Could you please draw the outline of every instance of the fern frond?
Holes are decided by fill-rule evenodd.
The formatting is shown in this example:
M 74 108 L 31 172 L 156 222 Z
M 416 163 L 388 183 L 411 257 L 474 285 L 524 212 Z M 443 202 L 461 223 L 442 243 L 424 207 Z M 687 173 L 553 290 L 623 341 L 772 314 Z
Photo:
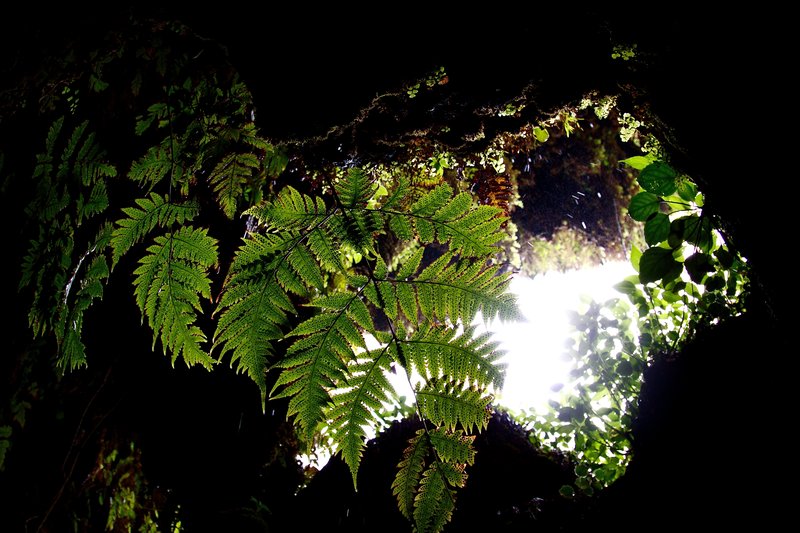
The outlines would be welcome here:
M 367 174 L 363 169 L 355 168 L 350 168 L 344 178 L 338 181 L 335 185 L 336 192 L 343 208 L 350 210 L 359 207 L 364 207 L 373 195 L 378 186 Z
M 462 430 L 450 431 L 441 428 L 435 428 L 429 432 L 430 443 L 441 461 L 471 465 L 474 463 L 476 451 L 473 445 L 475 439 L 475 435 L 465 435 Z
M 415 500 L 414 518 L 415 530 L 419 533 L 440 532 L 451 519 L 455 506 L 456 495 L 453 487 L 463 487 L 466 482 L 467 476 L 463 464 L 444 462 L 435 460 L 423 473 Z
M 515 319 L 519 314 L 515 295 L 505 292 L 511 275 L 499 273 L 499 266 L 486 265 L 479 261 L 454 260 L 451 253 L 443 254 L 419 273 L 414 273 L 419 267 L 423 251 L 417 251 L 398 271 L 397 276 L 393 278 L 385 274 L 380 268 L 376 268 L 374 275 L 376 287 L 369 287 L 363 292 L 375 306 L 380 306 L 393 321 L 398 315 L 398 308 L 411 324 L 417 323 L 420 316 L 432 322 L 471 323 L 479 311 L 486 320 L 498 317 L 502 320 Z
M 73 305 L 77 288 L 70 294 L 71 286 L 92 282 L 84 278 L 85 268 L 101 253 L 108 241 L 89 241 L 84 234 L 84 223 L 105 211 L 108 205 L 108 197 L 105 179 L 116 174 L 116 170 L 105 159 L 105 154 L 95 140 L 95 134 L 88 130 L 88 120 L 78 124 L 68 135 L 64 134 L 65 117 L 60 117 L 51 125 L 46 139 L 44 152 L 37 155 L 33 176 L 36 181 L 36 194 L 25 210 L 36 236 L 30 240 L 27 252 L 22 262 L 20 288 L 32 287 L 33 295 L 29 316 L 29 323 L 36 336 L 52 331 L 56 334 L 60 351 L 77 365 L 83 364 L 84 356 L 79 337 L 68 333 L 63 324 Z M 85 247 L 89 249 L 77 257 L 75 251 Z M 80 331 L 77 317 L 72 320 L 74 328 Z
M 156 226 L 163 227 L 168 227 L 174 224 L 182 224 L 193 219 L 199 213 L 199 205 L 194 201 L 190 201 L 180 204 L 171 203 L 166 196 L 162 196 L 156 193 L 151 193 L 149 198 L 143 198 L 135 200 L 138 207 L 127 207 L 122 210 L 128 217 L 116 221 L 116 227 L 111 238 L 112 256 L 112 268 L 127 251 L 151 232 Z
M 273 389 L 274 398 L 290 397 L 287 416 L 295 416 L 307 441 L 311 441 L 317 424 L 325 419 L 324 408 L 331 402 L 330 391 L 346 381 L 348 373 L 347 364 L 356 359 L 354 347 L 367 347 L 356 322 L 348 312 L 351 305 L 358 306 L 359 297 L 356 292 L 337 299 L 323 298 L 319 304 L 325 310 L 301 323 L 286 336 L 300 336 L 287 350 L 286 357 L 275 366 L 283 369 Z
M 389 403 L 391 398 L 395 393 L 387 375 L 392 360 L 387 349 L 370 351 L 358 361 L 348 365 L 348 376 L 343 388 L 333 393 L 333 406 L 326 414 L 329 426 L 333 431 L 343 458 L 350 468 L 355 489 L 357 487 L 357 475 L 366 436 L 366 427 L 374 428 L 380 418 L 378 414 L 382 407 L 382 402 Z
M 37 182 L 37 194 L 26 211 L 28 215 L 37 219 L 49 221 L 53 220 L 69 206 L 71 192 L 77 190 L 75 226 L 80 226 L 84 219 L 89 218 L 105 210 L 108 204 L 104 178 L 114 177 L 117 173 L 115 167 L 105 160 L 105 153 L 95 141 L 95 132 L 90 132 L 84 137 L 88 127 L 88 120 L 75 127 L 67 139 L 60 153 L 56 150 L 65 117 L 60 117 L 50 128 L 45 145 L 45 152 L 37 155 L 37 161 L 33 175 Z
M 409 441 L 409 445 L 405 449 L 398 465 L 398 471 L 392 483 L 392 494 L 397 498 L 399 510 L 409 520 L 413 520 L 415 498 L 426 464 L 426 459 L 430 451 L 430 442 L 424 429 L 420 429 Z
M 474 462 L 475 452 L 473 445 L 474 437 L 463 435 L 461 431 L 451 432 L 439 428 L 432 430 L 420 429 L 415 436 L 411 438 L 398 466 L 398 471 L 392 484 L 392 491 L 398 502 L 398 508 L 405 517 L 414 522 L 416 532 L 439 532 L 452 517 L 456 498 L 455 489 L 463 487 L 468 479 L 464 468 Z M 429 462 L 429 455 L 432 450 L 436 450 L 436 456 Z
M 92 245 L 80 258 L 64 288 L 57 322 L 54 330 L 59 348 L 58 366 L 63 370 L 72 370 L 86 365 L 85 346 L 81 337 L 84 313 L 96 299 L 103 298 L 104 285 L 110 274 L 106 257 L 103 252 L 108 244 L 111 234 L 111 223 L 102 226 Z M 83 265 L 88 265 L 81 275 L 80 271 Z
M 453 431 L 459 425 L 471 432 L 473 428 L 484 429 L 488 423 L 490 415 L 488 408 L 493 397 L 480 388 L 473 386 L 469 387 L 458 381 L 434 378 L 428 381 L 416 391 L 417 403 L 422 415 L 438 426 L 443 426 Z
M 95 141 L 95 133 L 91 132 L 85 139 L 72 164 L 72 172 L 76 175 L 81 177 L 84 186 L 89 186 L 101 179 L 107 177 L 114 177 L 118 174 L 116 168 L 112 165 L 103 160 L 105 153 Z M 82 125 L 81 135 L 88 124 L 86 120 Z M 77 128 L 75 133 L 79 133 Z M 64 161 L 65 166 L 68 163 Z
M 454 196 L 452 188 L 446 184 L 441 184 L 421 197 L 407 211 L 398 211 L 387 206 L 402 203 L 402 199 L 393 197 L 388 201 L 384 207 L 376 210 L 389 217 L 389 228 L 401 239 L 409 239 L 413 232 L 422 244 L 437 242 L 448 245 L 453 253 L 466 257 L 480 257 L 490 255 L 497 250 L 497 243 L 506 237 L 501 229 L 505 219 L 500 209 L 490 206 L 482 206 L 474 207 L 471 194 L 464 192 Z M 402 194 L 407 194 L 407 189 L 401 189 Z
M 55 147 L 56 142 L 60 134 L 61 128 L 63 127 L 64 115 L 55 120 L 49 129 L 48 132 L 45 143 L 45 153 L 48 157 L 52 157 Z
M 191 176 L 191 169 L 185 165 L 181 152 L 182 142 L 178 139 L 167 137 L 159 144 L 150 147 L 142 157 L 133 162 L 128 173 L 129 178 L 145 185 L 151 189 L 168 177 L 173 185 L 187 181 Z
M 98 181 L 93 186 L 87 198 L 83 193 L 79 193 L 76 204 L 77 206 L 77 218 L 76 225 L 80 226 L 84 219 L 88 219 L 95 215 L 105 211 L 109 204 L 109 202 L 106 185 L 103 181 Z
M 302 234 L 288 231 L 283 233 L 251 234 L 237 252 L 216 312 L 220 314 L 212 349 L 221 348 L 220 358 L 227 352 L 232 352 L 231 365 L 235 365 L 238 372 L 246 372 L 258 385 L 262 393 L 262 402 L 266 397 L 266 371 L 268 358 L 274 353 L 272 342 L 284 338 L 283 327 L 288 323 L 287 314 L 297 314 L 286 292 L 308 296 L 308 288 L 321 289 L 323 277 L 318 264 L 311 259 L 311 251 L 302 244 Z
M 407 340 L 401 341 L 403 353 L 411 367 L 427 380 L 445 376 L 462 383 L 470 383 L 483 387 L 491 385 L 499 390 L 503 385 L 505 365 L 498 362 L 504 352 L 497 350 L 498 342 L 490 342 L 491 334 L 487 333 L 475 337 L 475 327 L 469 326 L 458 336 L 456 326 L 434 326 L 428 325 L 420 328 Z
M 311 230 L 307 235 L 306 240 L 309 248 L 318 260 L 321 267 L 329 272 L 340 272 L 344 270 L 342 262 L 342 255 L 341 246 L 339 246 L 337 237 L 333 234 L 328 226 L 324 225 L 318 225 Z
M 215 195 L 216 200 L 223 212 L 231 220 L 237 210 L 239 200 L 243 193 L 245 185 L 249 183 L 260 170 L 260 161 L 254 153 L 235 153 L 224 156 L 207 177 Z
M 282 189 L 274 201 L 262 203 L 247 210 L 245 214 L 254 216 L 263 224 L 273 230 L 298 230 L 310 228 L 320 223 L 329 216 L 328 210 L 321 198 L 315 198 L 302 194 L 292 187 L 288 186 Z
M 210 299 L 210 282 L 207 270 L 217 262 L 217 247 L 216 240 L 208 236 L 206 229 L 183 227 L 175 232 L 156 237 L 155 243 L 147 249 L 148 254 L 139 261 L 140 265 L 134 272 L 136 276 L 134 282 L 136 302 L 154 332 L 153 345 L 160 338 L 165 353 L 171 352 L 172 364 L 180 355 L 189 367 L 198 363 L 209 369 L 215 361 L 199 347 L 206 340 L 203 332 L 195 324 L 197 311 L 201 310 L 199 295 Z

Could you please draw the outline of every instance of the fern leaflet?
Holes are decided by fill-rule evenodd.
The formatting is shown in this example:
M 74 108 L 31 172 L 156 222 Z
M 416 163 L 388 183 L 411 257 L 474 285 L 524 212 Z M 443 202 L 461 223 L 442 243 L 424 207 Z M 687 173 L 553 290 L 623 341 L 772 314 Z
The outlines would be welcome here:
M 493 398 L 480 388 L 465 386 L 462 382 L 445 379 L 430 379 L 416 391 L 418 407 L 423 416 L 439 426 L 443 426 L 454 431 L 458 425 L 471 432 L 472 428 L 485 429 L 490 416 L 489 407 Z
M 471 323 L 479 311 L 486 320 L 499 316 L 503 321 L 518 317 L 515 295 L 504 292 L 510 280 L 509 274 L 499 274 L 499 266 L 484 265 L 481 261 L 454 260 L 452 253 L 445 253 L 416 275 L 411 275 L 418 268 L 422 253 L 421 249 L 409 259 L 406 265 L 398 271 L 398 275 L 392 278 L 385 273 L 385 269 L 379 265 L 375 272 L 375 285 L 366 289 L 364 293 L 372 303 L 382 307 L 389 318 L 396 318 L 400 310 L 409 322 L 416 324 L 421 317 L 430 321 Z
M 464 487 L 467 477 L 463 464 L 452 463 L 435 460 L 423 473 L 415 500 L 414 519 L 416 531 L 420 533 L 439 532 L 451 520 L 456 498 L 454 488 Z
M 104 284 L 110 273 L 106 257 L 102 252 L 108 244 L 111 234 L 111 224 L 105 224 L 100 230 L 92 245 L 80 258 L 65 286 L 64 293 L 60 307 L 58 320 L 54 329 L 59 347 L 59 357 L 57 364 L 60 368 L 72 370 L 86 365 L 85 346 L 81 338 L 83 316 L 94 300 L 102 298 L 104 290 Z M 80 270 L 83 265 L 88 265 L 81 277 Z
M 400 341 L 404 356 L 414 370 L 427 380 L 447 376 L 461 383 L 471 383 L 482 387 L 491 385 L 499 390 L 503 385 L 505 364 L 497 362 L 504 352 L 497 350 L 498 343 L 490 341 L 491 333 L 486 333 L 475 336 L 475 327 L 468 327 L 458 336 L 456 327 L 424 325 L 413 333 L 407 340 Z
M 348 366 L 348 375 L 343 388 L 336 391 L 333 396 L 333 407 L 325 413 L 329 426 L 335 433 L 344 459 L 350 468 L 355 488 L 363 448 L 365 444 L 366 427 L 373 427 L 384 402 L 389 403 L 391 397 L 395 394 L 394 389 L 388 379 L 387 374 L 392 361 L 386 348 L 366 353 L 364 358 Z
M 398 471 L 392 483 L 392 491 L 398 501 L 399 510 L 409 520 L 413 520 L 415 498 L 425 467 L 427 457 L 430 451 L 430 442 L 425 430 L 421 429 L 409 440 L 409 444 L 405 449 L 401 460 L 398 465 Z
M 476 451 L 473 445 L 475 439 L 475 435 L 465 435 L 461 430 L 453 431 L 449 431 L 443 428 L 435 428 L 429 432 L 430 441 L 440 460 L 447 462 L 461 463 L 468 465 L 472 465 L 475 459 Z
M 215 240 L 207 235 L 206 229 L 187 227 L 155 238 L 155 243 L 147 249 L 148 253 L 140 261 L 140 266 L 133 272 L 136 276 L 134 281 L 136 302 L 154 332 L 153 345 L 160 338 L 165 353 L 171 351 L 173 365 L 179 355 L 189 365 L 200 364 L 209 369 L 215 361 L 199 347 L 206 340 L 203 332 L 194 324 L 196 320 L 195 313 L 201 310 L 199 295 L 210 299 L 210 282 L 207 270 L 217 262 L 217 245 Z
M 352 304 L 356 310 L 359 305 L 352 303 L 359 299 L 357 294 L 347 294 L 342 298 L 324 299 L 314 305 L 328 308 L 298 325 L 286 336 L 302 336 L 287 349 L 286 358 L 275 366 L 283 369 L 272 391 L 280 390 L 274 398 L 290 397 L 288 415 L 295 416 L 307 442 L 311 442 L 318 423 L 325 421 L 324 408 L 332 402 L 329 391 L 346 382 L 348 371 L 347 364 L 356 359 L 354 347 L 367 348 L 364 339 L 358 328 L 358 323 L 349 310 Z M 352 452 L 352 442 L 345 443 Z M 351 454 L 350 461 L 356 461 Z M 360 414 L 354 411 L 353 416 Z
M 23 259 L 19 288 L 32 287 L 33 294 L 29 317 L 29 323 L 36 336 L 52 330 L 57 334 L 60 352 L 67 350 L 68 359 L 75 362 L 65 366 L 73 367 L 83 364 L 84 354 L 78 343 L 65 344 L 66 340 L 75 338 L 69 331 L 81 331 L 77 324 L 70 330 L 62 325 L 72 303 L 68 298 L 73 282 L 90 284 L 105 279 L 107 275 L 99 275 L 91 281 L 83 278 L 82 267 L 92 264 L 107 244 L 107 238 L 86 236 L 99 229 L 97 225 L 87 226 L 86 222 L 104 212 L 108 205 L 106 179 L 116 175 L 116 170 L 105 158 L 105 153 L 96 142 L 94 133 L 88 131 L 88 120 L 78 124 L 69 134 L 63 136 L 65 117 L 60 117 L 51 125 L 46 138 L 44 152 L 37 155 L 33 176 L 36 181 L 36 194 L 25 212 L 34 225 L 36 236 L 30 240 L 27 253 Z M 77 256 L 76 250 L 89 250 Z M 105 229 L 101 229 L 99 234 L 104 235 Z
M 210 174 L 208 178 L 220 207 L 228 218 L 232 219 L 237 210 L 238 202 L 244 191 L 244 187 L 248 184 L 259 171 L 261 165 L 257 156 L 252 153 L 233 153 L 223 157 Z
M 169 136 L 162 140 L 160 144 L 151 146 L 143 156 L 132 163 L 128 175 L 132 180 L 140 182 L 152 189 L 168 177 L 171 185 L 185 184 L 192 175 L 192 170 L 184 160 L 184 155 L 181 151 L 183 144 L 180 140 Z
M 117 226 L 114 230 L 110 243 L 113 251 L 112 256 L 112 268 L 126 252 L 150 233 L 156 226 L 163 227 L 168 227 L 174 224 L 182 224 L 194 218 L 200 209 L 195 201 L 188 201 L 182 204 L 176 204 L 169 202 L 168 198 L 152 192 L 149 197 L 135 200 L 138 207 L 127 207 L 122 210 L 128 217 L 116 221 Z

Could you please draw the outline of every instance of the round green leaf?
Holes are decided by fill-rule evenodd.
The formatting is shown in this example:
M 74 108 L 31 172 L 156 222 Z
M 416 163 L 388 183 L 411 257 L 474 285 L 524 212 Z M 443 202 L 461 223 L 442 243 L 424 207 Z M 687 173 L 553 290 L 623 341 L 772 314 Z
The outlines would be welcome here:
M 706 279 L 705 285 L 706 291 L 713 291 L 721 289 L 725 287 L 726 283 L 724 279 L 720 276 L 711 276 Z
M 634 220 L 641 221 L 645 221 L 652 215 L 659 211 L 660 201 L 659 197 L 650 192 L 640 192 L 631 199 L 628 209 L 630 215 Z
M 575 494 L 575 492 L 574 488 L 570 485 L 563 485 L 559 490 L 559 494 L 564 497 L 567 498 L 574 498 Z
M 701 283 L 704 275 L 715 270 L 709 255 L 702 253 L 696 253 L 685 260 L 684 264 L 691 279 L 696 283 Z
M 683 233 L 684 235 L 686 217 L 682 217 L 671 221 L 670 226 L 670 232 L 667 241 L 671 249 L 676 249 L 682 246 L 684 242 Z
M 613 286 L 614 289 L 619 292 L 624 294 L 633 295 L 636 291 L 636 287 L 631 281 L 625 280 L 618 283 Z
M 630 362 L 624 360 L 619 362 L 616 369 L 617 374 L 623 377 L 629 377 L 633 372 L 633 368 Z
M 639 264 L 642 252 L 636 245 L 632 245 L 631 250 L 630 257 L 630 261 L 634 269 L 638 273 L 639 271 Z
M 644 232 L 646 243 L 652 246 L 668 239 L 670 232 L 670 221 L 668 215 L 661 213 L 657 213 L 645 222 Z
M 586 477 L 582 476 L 575 479 L 575 485 L 579 487 L 580 489 L 585 490 L 591 486 L 591 481 Z
M 582 463 L 577 465 L 576 464 L 575 471 L 576 476 L 587 476 L 587 475 L 589 471 L 588 466 Z
M 710 220 L 704 217 L 693 216 L 685 217 L 684 236 L 685 241 L 695 245 L 705 252 L 710 252 L 713 244 L 712 226 Z
M 667 281 L 677 278 L 682 270 L 682 265 L 673 258 L 671 249 L 657 248 L 650 248 L 643 253 L 639 261 L 640 277 L 642 283 L 654 282 L 661 279 Z
M 652 163 L 642 170 L 638 178 L 639 184 L 647 191 L 660 196 L 667 196 L 676 192 L 676 180 L 677 174 L 674 169 L 664 162 L 657 161 Z
M 720 248 L 713 253 L 723 268 L 728 269 L 733 265 L 734 260 L 734 256 L 727 250 L 723 248 Z
M 691 202 L 695 200 L 698 192 L 697 187 L 689 178 L 685 176 L 680 176 L 677 180 L 676 186 L 678 195 L 684 200 Z
M 544 143 L 549 139 L 549 133 L 546 129 L 539 127 L 535 127 L 533 130 L 533 134 L 537 141 Z
M 629 158 L 618 161 L 627 165 L 637 170 L 642 170 L 652 163 L 652 161 L 650 158 L 643 156 L 634 156 Z
M 671 291 L 664 291 L 662 295 L 663 300 L 669 303 L 674 303 L 682 300 L 681 296 L 675 292 Z

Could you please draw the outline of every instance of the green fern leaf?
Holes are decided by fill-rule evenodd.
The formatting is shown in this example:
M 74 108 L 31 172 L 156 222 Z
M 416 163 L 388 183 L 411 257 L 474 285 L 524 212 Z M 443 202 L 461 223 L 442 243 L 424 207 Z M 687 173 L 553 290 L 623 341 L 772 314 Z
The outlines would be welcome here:
M 308 246 L 318 260 L 322 268 L 329 272 L 340 272 L 344 270 L 341 257 L 341 247 L 338 245 L 337 240 L 327 226 L 318 226 L 308 233 L 307 238 Z
M 200 364 L 209 369 L 215 361 L 199 347 L 206 340 L 203 332 L 195 325 L 196 313 L 201 310 L 199 296 L 210 298 L 210 282 L 207 270 L 217 262 L 217 247 L 216 240 L 208 236 L 206 229 L 183 227 L 175 232 L 156 237 L 155 243 L 147 249 L 148 253 L 140 261 L 140 266 L 133 272 L 136 276 L 134 281 L 136 302 L 154 333 L 153 344 L 160 338 L 165 353 L 171 352 L 172 365 L 181 356 L 188 366 Z
M 272 342 L 283 338 L 282 326 L 288 322 L 287 315 L 297 313 L 286 294 L 269 275 L 251 280 L 242 275 L 228 285 L 220 300 L 218 310 L 223 310 L 217 325 L 212 350 L 221 345 L 223 353 L 231 352 L 231 365 L 238 372 L 246 372 L 261 390 L 263 409 L 266 398 L 266 383 L 267 363 L 274 352 Z
M 309 287 L 320 289 L 324 282 L 318 265 L 312 260 L 310 251 L 302 246 L 302 234 L 292 231 L 277 234 L 251 234 L 237 253 L 216 311 L 220 314 L 212 350 L 221 346 L 221 356 L 232 351 L 231 364 L 236 365 L 237 371 L 245 371 L 258 385 L 262 392 L 262 401 L 266 399 L 266 372 L 268 360 L 274 352 L 272 342 L 284 338 L 283 328 L 288 322 L 287 314 L 297 314 L 286 292 L 307 295 Z
M 274 230 L 300 230 L 310 228 L 322 223 L 330 215 L 322 199 L 302 194 L 292 187 L 288 186 L 281 190 L 276 199 L 271 202 L 265 202 L 249 209 L 244 213 L 256 217 L 263 224 Z
M 488 422 L 490 414 L 488 408 L 492 400 L 492 396 L 487 394 L 481 389 L 477 387 L 467 387 L 462 383 L 454 380 L 438 379 L 430 379 L 416 393 L 418 406 L 422 415 L 435 424 L 453 430 L 459 425 L 469 431 L 474 427 L 478 429 L 484 429 Z
M 377 289 L 369 288 L 363 292 L 371 302 L 382 309 L 390 319 L 396 320 L 398 315 L 398 305 L 410 323 L 415 324 L 420 316 L 432 321 L 470 324 L 479 311 L 486 320 L 499 316 L 503 320 L 514 319 L 519 315 L 515 296 L 505 292 L 511 275 L 499 273 L 499 266 L 490 266 L 477 261 L 454 261 L 452 254 L 443 254 L 422 271 L 414 275 L 420 264 L 422 252 L 418 251 L 411 256 L 406 264 L 400 268 L 395 278 L 389 277 L 382 262 L 378 260 L 373 275 Z
M 483 256 L 494 253 L 497 249 L 496 243 L 505 238 L 505 234 L 500 230 L 505 219 L 502 215 L 502 209 L 492 206 L 484 205 L 472 210 L 463 216 L 451 218 L 439 217 L 437 212 L 436 220 L 441 222 L 438 228 L 438 242 L 448 242 L 452 250 L 462 255 L 474 257 Z
M 415 294 L 412 288 L 409 284 L 400 283 L 395 287 L 397 299 L 404 316 L 405 316 L 409 323 L 414 324 L 418 321 L 418 306 Z M 383 284 L 380 286 L 384 286 L 387 284 Z
M 382 207 L 382 209 L 387 211 L 396 210 L 404 211 L 412 190 L 411 187 L 411 180 L 404 176 L 400 176 L 395 183 L 389 195 L 384 200 Z
M 468 327 L 458 336 L 458 328 L 451 326 L 427 326 L 420 327 L 409 339 L 401 342 L 403 353 L 413 369 L 426 379 L 432 379 L 445 375 L 461 383 L 471 383 L 483 387 L 491 385 L 498 390 L 503 386 L 505 365 L 498 361 L 503 355 L 502 351 L 497 350 L 498 343 L 490 342 L 491 334 L 487 333 L 476 336 L 474 327 Z
M 414 237 L 414 230 L 408 218 L 403 216 L 391 216 L 389 219 L 389 228 L 398 238 L 404 241 L 411 241 Z M 430 229 L 430 239 L 426 242 L 432 242 L 429 240 L 433 238 L 432 226 Z
M 389 217 L 389 226 L 399 238 L 406 240 L 410 238 L 412 224 L 420 243 L 427 244 L 436 241 L 443 244 L 448 244 L 452 253 L 467 257 L 484 257 L 493 253 L 498 249 L 496 244 L 506 236 L 501 229 L 504 219 L 501 209 L 490 206 L 479 206 L 474 209 L 471 196 L 465 192 L 453 196 L 453 189 L 448 184 L 441 184 L 417 200 L 407 212 L 392 210 L 385 206 L 377 210 Z
M 238 202 L 244 191 L 245 185 L 249 183 L 260 170 L 260 162 L 256 155 L 251 153 L 226 154 L 209 175 L 209 182 L 214 192 L 218 204 L 228 218 L 232 219 L 238 208 Z
M 130 179 L 142 183 L 151 189 L 164 180 L 168 178 L 172 185 L 183 184 L 191 178 L 192 170 L 186 166 L 181 151 L 182 144 L 180 140 L 167 137 L 159 145 L 151 146 L 143 156 L 132 163 L 128 175 Z
M 58 319 L 54 329 L 59 348 L 57 366 L 63 370 L 72 370 L 86 365 L 85 347 L 81 337 L 84 314 L 94 300 L 102 298 L 104 290 L 104 284 L 110 273 L 106 258 L 103 252 L 108 243 L 111 233 L 111 224 L 105 224 L 100 230 L 91 247 L 82 255 L 63 289 Z
M 345 378 L 346 367 L 334 349 L 329 346 L 323 347 L 316 344 L 317 338 L 313 342 L 297 344 L 305 348 L 281 361 L 276 366 L 283 369 L 273 389 L 272 398 L 290 397 L 287 416 L 294 416 L 305 442 L 311 442 L 318 423 L 324 420 L 324 409 L 331 401 L 329 391 Z M 275 395 L 277 388 L 283 389 Z M 337 339 L 331 339 L 332 344 Z
M 122 208 L 127 217 L 116 221 L 117 227 L 114 231 L 111 239 L 112 255 L 112 268 L 127 251 L 151 232 L 156 226 L 163 227 L 168 227 L 174 224 L 182 224 L 194 218 L 199 213 L 199 205 L 193 201 L 189 201 L 182 204 L 175 204 L 168 201 L 167 197 L 163 197 L 155 193 L 151 193 L 149 198 L 136 199 L 137 207 Z
M 86 138 L 77 154 L 71 171 L 77 176 L 81 176 L 83 185 L 88 186 L 105 177 L 115 177 L 117 174 L 116 168 L 103 160 L 104 153 L 95 141 L 95 133 L 91 132 Z M 88 120 L 82 124 L 81 133 L 88 125 Z M 66 150 L 62 157 L 67 155 Z M 77 128 L 75 132 L 77 134 L 79 130 Z
M 398 465 L 398 471 L 392 483 L 392 494 L 397 498 L 399 510 L 409 520 L 413 520 L 416 493 L 425 470 L 426 459 L 430 450 L 430 442 L 424 429 L 420 429 L 409 441 L 409 445 L 405 449 L 401 460 Z
M 305 286 L 312 287 L 320 291 L 323 290 L 325 281 L 318 265 L 309 249 L 304 246 L 296 246 L 291 250 L 287 256 L 287 261 L 294 271 L 302 280 Z
M 450 487 L 462 487 L 466 482 L 467 477 L 463 465 L 435 461 L 424 471 L 415 500 L 414 519 L 417 533 L 440 532 L 451 519 L 455 506 L 455 491 Z
M 37 155 L 33 174 L 36 181 L 36 194 L 25 210 L 36 236 L 30 240 L 27 252 L 22 262 L 20 288 L 32 287 L 33 296 L 29 314 L 29 323 L 36 336 L 53 331 L 57 337 L 60 353 L 64 353 L 65 343 L 68 337 L 63 323 L 75 303 L 76 288 L 70 295 L 70 287 L 92 282 L 84 278 L 86 268 L 108 243 L 87 241 L 83 223 L 103 213 L 109 204 L 105 179 L 116 174 L 115 169 L 104 160 L 105 154 L 96 142 L 94 133 L 89 132 L 87 120 L 78 125 L 64 138 L 64 117 L 60 117 L 50 127 L 45 143 L 45 151 Z M 70 334 L 67 346 L 68 358 L 76 362 L 74 366 L 82 364 L 84 356 L 79 339 Z M 76 257 L 75 251 L 86 246 L 84 254 Z M 76 315 L 72 324 L 81 322 Z
M 400 280 L 404 280 L 409 277 L 415 274 L 419 268 L 424 254 L 425 249 L 422 247 L 418 247 L 412 254 L 403 264 L 401 268 L 397 271 L 396 278 Z
M 472 465 L 475 459 L 476 451 L 473 445 L 475 438 L 473 435 L 465 435 L 461 430 L 453 431 L 448 431 L 442 428 L 435 428 L 429 432 L 430 443 L 441 461 L 446 462 Z
M 335 187 L 339 200 L 344 208 L 351 210 L 358 207 L 364 207 L 369 200 L 373 195 L 378 186 L 369 177 L 364 170 L 356 168 L 352 168 L 347 170 L 347 175 L 336 183 Z
M 326 414 L 329 426 L 334 433 L 336 441 L 344 459 L 351 471 L 354 487 L 357 488 L 357 475 L 366 436 L 366 427 L 375 427 L 380 418 L 379 412 L 382 408 L 382 402 L 388 403 L 395 392 L 387 376 L 391 360 L 388 350 L 382 349 L 368 352 L 363 359 L 348 366 L 348 377 L 343 388 L 333 393 L 333 406 Z
M 51 157 L 55 149 L 56 142 L 59 137 L 64 121 L 64 117 L 62 116 L 55 120 L 48 131 L 45 143 L 45 152 L 47 156 Z
M 320 303 L 325 310 L 301 323 L 286 336 L 300 336 L 286 351 L 287 358 L 275 365 L 283 369 L 273 389 L 273 393 L 280 391 L 274 398 L 290 397 L 288 416 L 295 416 L 307 441 L 311 442 L 317 424 L 324 420 L 324 407 L 331 401 L 329 391 L 344 383 L 348 372 L 346 364 L 356 360 L 354 346 L 365 347 L 364 339 L 356 324 L 347 312 L 358 298 L 358 294 L 351 294 L 346 298 L 324 298 Z
M 102 212 L 108 207 L 108 197 L 106 185 L 103 181 L 98 181 L 93 186 L 86 200 L 83 194 L 79 193 L 77 201 L 77 220 L 76 224 L 80 226 L 82 221 Z

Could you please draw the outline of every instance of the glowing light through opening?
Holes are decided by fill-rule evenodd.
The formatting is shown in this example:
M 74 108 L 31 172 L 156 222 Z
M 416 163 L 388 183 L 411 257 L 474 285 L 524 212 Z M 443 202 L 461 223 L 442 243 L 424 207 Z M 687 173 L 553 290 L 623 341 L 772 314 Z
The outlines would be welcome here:
M 601 266 L 566 272 L 550 272 L 535 277 L 515 276 L 508 290 L 517 295 L 522 317 L 521 321 L 502 323 L 498 319 L 485 325 L 480 317 L 476 321 L 477 333 L 490 330 L 507 355 L 501 360 L 508 365 L 503 389 L 497 394 L 496 403 L 513 411 L 532 410 L 543 412 L 549 408 L 548 401 L 558 396 L 550 387 L 568 381 L 572 364 L 562 359 L 565 341 L 572 332 L 567 312 L 583 310 L 588 298 L 601 302 L 621 296 L 612 286 L 635 272 L 629 262 L 611 262 Z M 410 399 L 412 395 L 407 379 L 402 371 L 389 377 L 398 394 Z
M 548 409 L 547 401 L 558 395 L 550 388 L 556 384 L 568 382 L 572 364 L 562 359 L 565 341 L 572 332 L 567 312 L 582 310 L 589 298 L 602 302 L 620 295 L 612 286 L 635 272 L 629 262 L 615 262 L 596 267 L 566 272 L 551 272 L 531 278 L 520 276 L 514 278 L 510 285 L 510 291 L 516 294 L 523 317 L 522 321 L 503 323 L 494 320 L 486 328 L 495 333 L 495 338 L 507 353 L 503 360 L 508 365 L 503 389 L 497 397 L 497 403 L 514 411 L 525 409 L 542 412 Z

